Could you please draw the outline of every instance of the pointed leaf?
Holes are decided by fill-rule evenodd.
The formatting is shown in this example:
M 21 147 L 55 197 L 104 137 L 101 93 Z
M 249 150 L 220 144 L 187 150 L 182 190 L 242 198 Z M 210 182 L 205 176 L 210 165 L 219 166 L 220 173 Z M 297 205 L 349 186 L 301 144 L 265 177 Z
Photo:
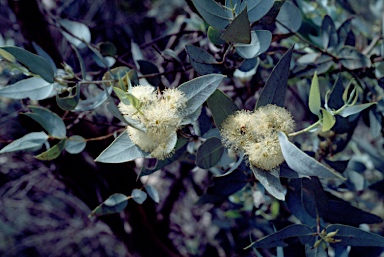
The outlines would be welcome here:
M 232 114 L 238 110 L 238 108 L 232 100 L 226 95 L 221 91 L 217 89 L 208 99 L 207 102 L 209 108 L 212 114 L 215 124 L 218 129 L 220 129 L 222 123 L 228 116 Z
M 275 104 L 278 106 L 283 107 L 285 102 L 285 98 L 287 86 L 288 79 L 290 71 L 289 69 L 290 65 L 291 57 L 292 57 L 293 45 L 283 56 L 274 68 L 267 81 L 256 104 L 256 109 L 259 107 L 264 106 L 268 104 Z
M 57 144 L 52 147 L 46 151 L 36 156 L 33 156 L 37 159 L 46 161 L 51 160 L 52 160 L 58 157 L 64 149 L 65 148 L 66 140 L 68 139 L 63 139 Z
M 312 113 L 316 115 L 319 115 L 320 113 L 321 103 L 321 99 L 319 85 L 317 73 L 315 72 L 314 76 L 313 76 L 310 90 L 309 97 L 309 108 Z
M 338 240 L 342 240 L 338 244 L 354 246 L 365 246 L 363 247 L 371 246 L 384 247 L 384 237 L 380 236 L 380 235 L 365 231 L 361 229 L 345 225 L 337 224 L 333 224 L 326 228 L 327 233 L 338 231 L 334 238 L 334 239 Z
M 221 69 L 221 66 L 216 60 L 213 56 L 203 49 L 199 47 L 192 45 L 186 45 L 185 47 L 186 51 L 189 56 L 189 59 L 191 64 L 198 74 L 203 75 L 205 75 L 215 73 L 220 73 Z
M 332 129 L 332 128 L 336 122 L 336 118 L 335 117 L 332 113 L 325 109 L 321 108 L 322 114 L 322 131 L 324 132 L 329 130 Z
M 92 211 L 91 215 L 97 215 L 97 216 L 110 214 L 114 213 L 118 213 L 122 211 L 127 207 L 128 203 L 128 197 L 123 194 L 117 193 L 112 195 L 106 200 Z
M 222 39 L 229 43 L 240 43 L 249 44 L 251 41 L 251 29 L 250 22 L 248 18 L 248 16 L 247 7 L 245 7 L 243 11 L 237 16 L 235 18 L 222 35 L 221 38 Z
M 351 31 L 351 23 L 352 19 L 349 19 L 344 22 L 343 23 L 337 30 L 338 40 L 338 47 L 341 47 L 345 45 L 348 38 L 348 36 Z
M 210 25 L 216 28 L 220 29 L 224 29 L 229 24 L 233 17 L 231 10 L 227 9 L 226 9 L 213 0 L 192 0 L 192 2 L 197 10 L 206 22 Z
M 48 135 L 44 132 L 32 132 L 14 141 L 6 146 L 0 150 L 0 154 L 3 153 L 21 151 L 35 150 L 39 150 L 46 141 L 47 143 Z
M 156 188 L 150 185 L 146 185 L 145 188 L 147 192 L 150 197 L 154 202 L 159 203 L 160 199 L 159 194 Z
M 23 49 L 18 47 L 10 46 L 3 46 L 2 49 L 8 52 L 14 56 L 18 61 L 28 68 L 28 70 L 40 76 L 46 81 L 50 83 L 54 83 L 54 73 L 48 61 L 41 57 Z
M 323 19 L 321 27 L 322 33 L 322 37 L 323 47 L 324 49 L 333 48 L 338 44 L 338 36 L 334 23 L 332 19 L 329 15 L 325 15 L 324 19 Z
M 29 98 L 32 100 L 42 100 L 50 97 L 52 92 L 54 88 L 53 84 L 50 83 L 41 78 L 35 77 L 24 79 L 19 81 L 14 84 L 5 87 L 0 89 L 0 96 L 15 99 L 22 99 Z
M 197 152 L 196 159 L 196 165 L 201 168 L 204 169 L 208 169 L 216 165 L 220 160 L 224 152 L 224 147 L 220 139 L 215 137 L 211 137 L 206 140 L 199 148 Z
M 127 131 L 125 130 L 94 160 L 98 162 L 109 163 L 119 163 L 131 161 L 135 159 L 140 157 L 144 157 L 144 152 L 141 151 L 130 139 Z
M 86 145 L 86 141 L 83 137 L 76 135 L 72 135 L 74 136 L 69 137 L 66 143 L 65 148 L 66 151 L 72 154 L 77 154 L 83 151 Z
M 370 67 L 372 64 L 370 59 L 365 55 L 359 52 L 354 47 L 348 46 L 344 46 L 337 54 L 342 65 L 346 68 L 350 70 L 353 70 L 361 68 Z
M 349 106 L 343 109 L 339 114 L 340 115 L 343 117 L 347 117 L 351 115 L 356 114 L 366 109 L 375 104 L 376 104 L 376 102 L 372 102 L 370 103 L 361 104 L 357 105 Z
M 259 169 L 251 164 L 250 167 L 254 174 L 256 178 L 271 195 L 280 200 L 285 200 L 285 190 L 282 185 L 280 181 L 279 177 L 272 175 L 270 171 L 266 171 Z
M 131 194 L 132 198 L 136 203 L 141 204 L 147 199 L 147 193 L 144 192 L 144 191 L 137 189 L 133 189 L 132 193 Z
M 23 114 L 29 117 L 30 117 L 40 124 L 48 133 L 50 136 L 58 138 L 65 138 L 66 134 L 66 127 L 63 121 L 58 115 L 54 113 L 49 110 L 42 107 L 32 106 L 27 106 L 33 111 L 31 112 L 25 113 Z
M 325 166 L 303 152 L 292 143 L 288 139 L 284 132 L 278 132 L 278 136 L 280 143 L 281 149 L 284 157 L 289 167 L 298 173 L 305 176 L 317 176 L 323 178 L 336 178 L 345 179 L 341 175 L 329 169 Z
M 283 5 L 282 5 L 278 14 L 276 18 L 276 25 L 279 30 L 280 34 L 285 34 L 298 31 L 300 29 L 302 22 L 302 16 L 301 12 L 293 3 L 289 1 L 285 1 Z
M 177 88 L 182 91 L 185 95 L 188 100 L 187 104 L 183 111 L 185 116 L 189 115 L 196 111 L 210 96 L 217 88 L 225 76 L 218 74 L 212 74 L 210 75 L 206 75 L 196 78 L 184 83 Z

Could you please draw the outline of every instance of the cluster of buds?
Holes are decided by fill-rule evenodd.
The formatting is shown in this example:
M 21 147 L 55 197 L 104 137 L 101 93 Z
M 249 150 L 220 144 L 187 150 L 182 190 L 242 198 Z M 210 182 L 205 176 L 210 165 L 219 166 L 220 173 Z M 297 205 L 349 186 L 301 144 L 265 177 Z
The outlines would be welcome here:
M 291 113 L 284 108 L 273 105 L 270 104 L 259 108 L 253 112 L 242 110 L 231 115 L 222 123 L 221 134 L 223 139 L 223 143 L 229 148 L 235 151 L 241 151 L 247 156 L 249 163 L 256 167 L 265 170 L 271 170 L 281 164 L 284 160 L 281 150 L 278 138 L 278 131 L 281 131 L 287 134 L 293 132 L 295 124 L 293 119 Z
M 142 130 L 129 126 L 127 128 L 130 140 L 144 151 L 149 153 L 154 158 L 162 160 L 170 156 L 174 149 L 177 139 L 176 131 L 180 128 L 183 117 L 183 109 L 186 105 L 187 99 L 182 91 L 175 89 L 167 89 L 161 94 L 156 91 L 154 87 L 139 85 L 132 88 L 129 93 L 133 95 L 140 102 L 139 107 L 132 105 L 128 105 L 122 102 L 118 106 L 120 111 L 128 120 L 132 120 L 139 124 L 144 129 Z

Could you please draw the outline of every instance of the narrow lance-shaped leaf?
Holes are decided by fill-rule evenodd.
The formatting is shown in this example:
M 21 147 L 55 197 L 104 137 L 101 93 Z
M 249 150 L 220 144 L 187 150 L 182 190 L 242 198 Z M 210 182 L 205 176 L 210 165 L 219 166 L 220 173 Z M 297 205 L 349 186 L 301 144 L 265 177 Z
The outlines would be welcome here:
M 37 159 L 46 161 L 51 160 L 52 160 L 58 157 L 64 149 L 65 148 L 66 140 L 68 139 L 63 139 L 57 144 L 52 147 L 46 151 L 36 156 L 33 156 Z
M 309 108 L 312 113 L 316 115 L 319 115 L 320 113 L 321 103 L 321 99 L 319 85 L 317 73 L 316 71 L 313 77 L 310 90 L 309 97 Z
M 217 164 L 220 160 L 224 152 L 224 147 L 222 144 L 220 139 L 216 137 L 211 137 L 206 140 L 199 148 L 197 152 L 196 159 L 196 165 L 201 168 L 204 169 L 208 169 L 212 167 Z
M 366 109 L 375 104 L 376 104 L 376 102 L 372 102 L 370 103 L 360 104 L 358 105 L 348 106 L 343 109 L 339 114 L 340 115 L 343 117 L 347 117 L 351 115 L 356 114 Z
M 250 23 L 248 17 L 247 7 L 245 7 L 243 11 L 237 16 L 235 18 L 222 35 L 221 38 L 222 39 L 229 43 L 229 42 L 234 43 L 240 43 L 249 44 L 251 40 L 251 28 Z
M 104 202 L 94 209 L 90 215 L 97 215 L 97 216 L 110 214 L 122 212 L 127 206 L 128 204 L 128 198 L 125 194 L 117 193 L 112 195 L 106 200 Z
M 290 71 L 289 66 L 290 68 L 290 63 L 292 55 L 293 45 L 284 55 L 277 64 L 272 71 L 266 83 L 256 104 L 256 108 L 270 104 L 275 104 L 278 106 L 283 107 L 285 102 L 285 98 L 287 86 L 288 79 Z
M 325 166 L 319 162 L 309 156 L 302 151 L 289 141 L 285 133 L 281 132 L 278 132 L 278 136 L 280 143 L 281 149 L 284 157 L 289 167 L 301 175 L 308 176 L 316 176 L 324 178 L 334 178 L 345 179 L 341 175 L 329 169 Z
M 208 99 L 207 102 L 208 106 L 212 113 L 212 114 L 216 127 L 220 129 L 223 122 L 228 116 L 232 114 L 238 110 L 238 108 L 232 100 L 226 95 L 221 91 L 217 89 Z
M 272 175 L 270 171 L 266 171 L 259 169 L 256 167 L 252 165 L 250 165 L 250 167 L 254 174 L 256 178 L 264 187 L 271 195 L 280 200 L 285 200 L 285 190 L 282 185 L 280 181 L 279 176 L 276 176 Z
M 333 224 L 326 228 L 327 233 L 338 231 L 334 237 L 337 240 L 342 240 L 338 244 L 354 246 L 365 246 L 363 247 L 371 246 L 384 247 L 384 237 L 370 232 L 368 232 L 358 228 L 345 225 L 337 224 Z
M 0 154 L 3 153 L 20 151 L 35 150 L 39 150 L 42 146 L 47 140 L 48 139 L 48 135 L 44 132 L 32 132 L 14 141 L 6 146 L 0 150 Z
M 42 100 L 50 97 L 54 87 L 53 84 L 50 83 L 41 78 L 37 77 L 32 77 L 25 79 L 21 80 L 13 84 L 0 89 L 0 96 L 1 96 L 13 99 L 22 99 L 29 98 L 32 100 Z

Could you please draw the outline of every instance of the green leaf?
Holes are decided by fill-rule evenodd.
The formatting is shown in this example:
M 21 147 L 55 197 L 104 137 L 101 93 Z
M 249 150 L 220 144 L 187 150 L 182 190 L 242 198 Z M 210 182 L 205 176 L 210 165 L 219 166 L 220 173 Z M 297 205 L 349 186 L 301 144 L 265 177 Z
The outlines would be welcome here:
M 335 117 L 332 113 L 325 109 L 321 108 L 322 114 L 322 131 L 324 132 L 329 130 L 332 129 L 332 128 L 336 122 L 336 118 Z
M 23 151 L 21 150 L 26 151 L 30 150 L 32 151 L 39 150 L 46 141 L 47 143 L 48 135 L 44 132 L 32 132 L 30 133 L 25 135 L 9 144 L 0 150 L 0 154 L 10 152 Z
M 5 87 L 0 89 L 0 96 L 15 99 L 22 99 L 29 98 L 32 100 L 42 100 L 50 97 L 52 92 L 54 88 L 53 84 L 50 83 L 41 78 L 35 77 L 24 79 L 19 81 L 14 84 Z
M 217 29 L 211 26 L 209 26 L 207 33 L 208 38 L 213 44 L 217 45 L 221 45 L 226 43 L 225 40 L 221 39 L 222 31 L 221 29 Z
M 289 69 L 290 65 L 291 57 L 292 57 L 293 45 L 283 56 L 274 68 L 267 81 L 265 85 L 257 102 L 255 109 L 270 104 L 275 104 L 278 106 L 283 107 L 285 102 L 285 97 L 287 88 L 287 84 L 290 71 Z
M 184 83 L 177 88 L 183 92 L 184 92 L 185 96 L 188 100 L 186 106 L 183 111 L 185 117 L 195 112 L 210 96 L 217 88 L 225 76 L 218 74 L 209 74 L 211 75 L 206 75 L 196 78 Z
M 206 22 L 210 25 L 214 27 L 219 29 L 223 29 L 228 26 L 233 17 L 231 10 L 227 9 L 226 9 L 213 0 L 192 0 L 192 2 L 197 10 Z
M 63 139 L 57 144 L 52 147 L 46 151 L 34 157 L 35 158 L 39 160 L 42 160 L 47 161 L 52 160 L 58 157 L 64 149 L 65 148 L 66 140 L 68 139 Z
M 90 43 L 91 39 L 91 33 L 88 27 L 84 24 L 79 22 L 73 21 L 66 19 L 61 19 L 60 21 L 59 19 L 59 24 L 72 34 L 72 35 L 64 31 L 62 32 L 65 38 L 72 44 L 79 48 L 83 48 L 85 47 L 85 43 Z
M 286 239 L 294 237 L 302 237 L 306 238 L 309 237 L 313 237 L 313 232 L 311 228 L 305 225 L 301 224 L 294 224 L 284 228 L 279 231 L 262 238 L 254 242 L 245 248 L 246 249 L 251 247 L 262 248 L 269 248 L 281 246 L 282 247 L 287 246 L 287 244 L 283 241 Z
M 372 102 L 370 103 L 360 104 L 358 105 L 348 106 L 342 110 L 339 114 L 340 115 L 343 117 L 347 117 L 351 115 L 356 114 L 366 109 L 375 104 L 376 104 L 376 102 Z
M 321 29 L 322 38 L 323 48 L 326 49 L 331 49 L 337 46 L 338 42 L 338 36 L 334 23 L 332 19 L 329 15 L 325 15 L 322 22 Z
M 145 189 L 150 197 L 154 202 L 159 203 L 160 199 L 159 194 L 156 188 L 150 185 L 145 185 Z
M 251 32 L 251 41 L 249 44 L 245 44 L 239 43 L 235 44 L 236 52 L 242 57 L 246 59 L 251 59 L 256 57 L 267 50 L 271 44 L 272 36 L 271 32 L 266 30 L 256 30 Z
M 146 77 L 146 80 L 152 85 L 156 87 L 158 87 L 159 86 L 161 82 L 160 75 L 158 75 L 160 73 L 159 70 L 156 65 L 148 61 L 143 60 L 139 60 L 137 61 L 140 67 L 140 70 L 143 75 L 155 75 L 157 76 L 151 77 Z
M 202 48 L 192 45 L 186 45 L 185 47 L 186 51 L 189 56 L 191 64 L 196 71 L 198 73 L 201 75 L 205 75 L 215 73 L 220 73 L 221 69 L 221 65 L 217 62 L 215 58 Z
M 113 87 L 113 90 L 116 94 L 120 100 L 122 102 L 126 105 L 131 105 L 131 103 L 127 95 L 127 92 L 125 92 L 121 89 L 118 87 Z
M 72 154 L 77 154 L 83 151 L 86 145 L 86 141 L 83 137 L 76 135 L 72 135 L 74 136 L 69 137 L 66 143 L 65 148 L 66 151 Z
M 95 215 L 99 216 L 104 215 L 116 213 L 118 213 L 122 211 L 127 207 L 128 203 L 128 197 L 123 194 L 117 193 L 112 195 L 106 200 L 92 211 L 91 215 Z
M 10 46 L 2 46 L 4 47 L 0 47 L 1 48 L 6 51 L 13 55 L 18 61 L 28 68 L 28 70 L 40 76 L 46 81 L 50 83 L 54 83 L 54 72 L 51 67 L 48 61 L 41 57 L 23 49 L 18 47 Z
M 241 10 L 246 6 L 248 7 L 248 11 L 249 21 L 252 23 L 259 20 L 267 14 L 268 12 L 272 7 L 274 3 L 274 0 L 250 0 L 246 1 L 242 1 L 241 5 L 239 9 Z
M 326 229 L 327 233 L 338 231 L 334 238 L 334 239 L 342 241 L 336 244 L 355 246 L 362 246 L 366 247 L 371 246 L 384 247 L 384 237 L 380 236 L 380 235 L 365 231 L 361 229 L 345 225 L 338 224 L 329 225 Z
M 228 116 L 232 114 L 238 110 L 238 108 L 232 100 L 225 94 L 221 91 L 217 89 L 216 89 L 212 95 L 208 98 L 207 103 L 210 111 L 211 111 L 216 127 L 220 129 L 223 122 Z
M 256 178 L 271 195 L 280 200 L 285 200 L 285 190 L 282 185 L 278 176 L 271 175 L 271 171 L 267 171 L 260 169 L 259 169 L 251 164 L 250 163 L 250 167 L 254 174 Z
M 345 180 L 341 175 L 329 169 L 325 166 L 303 152 L 292 143 L 288 139 L 284 132 L 278 132 L 278 136 L 280 143 L 281 149 L 284 157 L 289 167 L 301 175 L 308 176 L 317 176 L 323 178 L 337 178 Z
M 357 51 L 354 47 L 349 46 L 345 46 L 336 54 L 339 58 L 339 60 L 344 67 L 350 70 L 353 70 L 361 68 L 370 67 L 372 64 L 369 58 L 363 54 Z
M 75 94 L 71 93 L 69 96 L 61 97 L 57 94 L 56 97 L 56 101 L 59 107 L 64 110 L 71 110 L 75 109 L 80 99 L 80 83 L 77 83 L 75 87 L 72 89 L 75 89 Z
M 32 42 L 32 45 L 38 55 L 42 57 L 49 62 L 49 63 L 51 67 L 55 74 L 57 72 L 57 68 L 55 63 L 49 54 L 45 51 L 38 45 L 34 42 Z
M 321 99 L 319 85 L 317 73 L 315 72 L 314 76 L 313 76 L 310 90 L 309 97 L 309 108 L 312 113 L 316 115 L 319 115 L 320 113 L 321 103 Z
M 289 1 L 285 1 L 283 5 L 282 5 L 278 14 L 276 18 L 276 26 L 281 34 L 285 34 L 289 33 L 296 32 L 300 29 L 302 22 L 302 16 L 301 12 L 294 4 Z
M 135 159 L 140 157 L 144 157 L 144 152 L 131 141 L 128 134 L 126 130 L 125 130 L 94 160 L 98 162 L 109 163 L 119 163 L 131 161 Z
M 16 62 L 16 58 L 13 55 L 6 51 L 1 48 L 0 49 L 0 56 L 6 60 L 12 63 Z
M 237 16 L 235 18 L 222 35 L 221 38 L 222 39 L 229 43 L 240 43 L 249 44 L 251 41 L 251 28 L 250 23 L 248 17 L 247 7 L 245 7 L 243 11 Z
M 115 56 L 117 52 L 117 48 L 116 47 L 113 43 L 109 42 L 102 42 L 98 44 L 98 45 L 100 52 L 103 56 L 110 56 L 114 57 Z
M 211 137 L 206 140 L 199 148 L 197 152 L 196 159 L 196 165 L 201 168 L 204 169 L 208 169 L 216 165 L 220 160 L 224 152 L 224 147 L 222 144 L 220 139 L 215 137 Z
M 147 199 L 147 193 L 144 192 L 144 191 L 137 189 L 133 189 L 132 193 L 131 194 L 132 198 L 136 203 L 141 204 Z
M 50 136 L 58 138 L 65 138 L 66 136 L 66 127 L 63 121 L 58 115 L 54 113 L 49 110 L 42 107 L 32 106 L 27 106 L 33 111 L 31 112 L 25 113 L 23 114 L 33 119 L 37 122 L 47 131 Z

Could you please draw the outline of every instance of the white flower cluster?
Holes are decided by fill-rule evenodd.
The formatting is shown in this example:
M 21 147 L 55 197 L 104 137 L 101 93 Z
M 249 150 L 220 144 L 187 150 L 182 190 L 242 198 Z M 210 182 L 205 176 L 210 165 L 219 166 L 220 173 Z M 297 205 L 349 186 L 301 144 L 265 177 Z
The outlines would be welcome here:
M 291 113 L 284 108 L 273 105 L 270 104 L 259 108 L 253 112 L 242 110 L 235 113 L 227 118 L 222 125 L 221 134 L 225 145 L 235 151 L 242 151 L 247 156 L 250 163 L 255 166 L 264 170 L 271 170 L 279 165 L 284 161 L 279 142 L 277 132 L 280 131 L 287 133 L 292 133 L 295 125 Z
M 187 99 L 182 91 L 175 89 L 168 89 L 163 92 L 163 94 L 158 94 L 153 86 L 145 86 L 139 85 L 132 88 L 130 93 L 140 101 L 140 107 L 136 108 L 132 105 L 127 105 L 121 102 L 118 107 L 121 113 L 129 119 L 136 121 L 144 127 L 146 131 L 144 132 L 128 125 L 127 130 L 131 141 L 143 150 L 150 153 L 152 157 L 162 160 L 170 156 L 177 141 L 177 136 L 176 132 L 179 128 L 183 118 L 182 111 L 186 105 Z

